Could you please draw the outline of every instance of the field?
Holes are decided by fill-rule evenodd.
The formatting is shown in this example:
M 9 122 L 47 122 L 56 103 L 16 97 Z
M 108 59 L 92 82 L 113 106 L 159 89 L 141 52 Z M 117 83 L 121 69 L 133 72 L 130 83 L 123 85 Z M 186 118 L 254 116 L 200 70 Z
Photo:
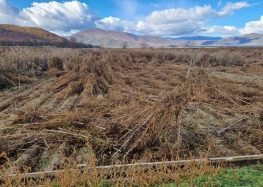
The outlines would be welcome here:
M 114 163 L 148 162 L 157 161 L 226 156 L 261 154 L 263 150 L 263 49 L 259 48 L 164 49 L 69 49 L 47 48 L 17 48 L 0 48 L 0 158 L 1 172 L 9 174 L 30 171 L 48 171 L 65 168 L 65 164 L 72 161 L 76 164 L 85 164 L 91 160 L 96 165 L 108 165 Z

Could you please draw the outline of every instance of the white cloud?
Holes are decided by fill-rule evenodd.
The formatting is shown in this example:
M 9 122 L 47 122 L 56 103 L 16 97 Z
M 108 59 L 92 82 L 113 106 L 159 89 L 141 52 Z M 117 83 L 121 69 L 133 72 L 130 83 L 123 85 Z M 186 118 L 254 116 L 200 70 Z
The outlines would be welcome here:
M 208 18 L 215 15 L 215 12 L 209 4 L 204 6 L 198 6 L 193 8 L 187 9 L 180 8 L 172 9 L 168 9 L 159 11 L 155 11 L 143 20 L 138 22 L 136 27 L 138 31 L 144 33 L 148 33 L 156 35 L 179 35 L 192 33 L 194 32 L 204 25 L 207 19 Z
M 5 14 L 4 21 L 1 16 L 0 23 L 15 23 L 20 25 L 33 26 L 40 27 L 54 32 L 61 33 L 69 33 L 73 30 L 78 30 L 85 29 L 91 27 L 95 27 L 95 22 L 98 18 L 90 9 L 87 4 L 76 1 L 64 2 L 62 3 L 54 1 L 40 3 L 34 2 L 31 7 L 25 8 L 18 12 L 13 9 L 7 0 L 0 0 L 1 4 L 0 15 Z
M 158 35 L 165 36 L 172 36 L 177 35 L 190 34 L 198 30 L 205 25 L 208 16 L 216 16 L 216 13 L 209 4 L 204 6 L 200 6 L 188 9 L 176 8 L 178 9 L 169 9 L 158 11 L 154 11 L 148 16 L 141 20 L 137 22 L 133 22 L 125 20 L 115 17 L 107 17 L 96 22 L 96 26 L 102 29 L 122 31 L 129 32 L 134 32 L 144 34 Z
M 95 23 L 97 28 L 108 30 L 122 31 L 126 32 L 131 31 L 134 25 L 133 23 L 126 20 L 122 20 L 119 18 L 110 16 L 100 20 L 96 21 L 96 23 Z
M 0 0 L 0 20 L 1 18 L 0 22 L 3 23 L 16 23 L 17 20 L 16 19 L 18 12 L 18 10 L 9 4 L 7 0 Z
M 140 6 L 137 0 L 114 0 L 116 5 L 118 6 L 121 11 L 121 13 L 127 15 L 125 16 L 131 17 L 136 16 L 134 15 L 138 14 L 138 9 L 139 11 Z
M 231 15 L 235 12 L 234 11 L 249 7 L 252 5 L 246 2 L 238 2 L 234 3 L 230 2 L 226 4 L 220 12 L 218 12 L 218 16 L 226 16 Z
M 198 6 L 193 8 L 187 9 L 179 8 L 162 10 L 158 11 L 154 11 L 153 13 L 146 18 L 146 21 L 155 24 L 153 23 L 157 23 L 157 24 L 161 22 L 166 23 L 183 22 L 186 20 L 201 21 L 207 18 L 207 16 L 213 15 L 214 13 L 214 11 L 210 5 L 207 5 L 203 6 Z
M 263 35 L 263 16 L 261 16 L 260 20 L 254 21 L 253 21 L 246 23 L 245 27 L 241 29 L 240 30 L 241 33 L 243 34 L 258 33 L 262 33 Z
M 65 2 L 58 2 L 54 1 L 38 3 L 36 2 L 30 6 L 19 11 L 9 4 L 8 0 L 0 0 L 0 23 L 7 23 L 30 26 L 40 27 L 56 33 L 65 35 L 85 29 L 93 27 L 97 27 L 103 29 L 129 32 L 154 35 L 167 36 L 193 35 L 202 33 L 229 35 L 241 32 L 241 31 L 232 26 L 209 26 L 209 21 L 213 19 L 231 15 L 234 11 L 251 6 L 251 4 L 244 2 L 229 3 L 224 6 L 221 11 L 217 11 L 209 5 L 198 6 L 186 9 L 187 8 L 173 8 L 154 11 L 147 16 L 137 17 L 131 15 L 137 15 L 140 9 L 140 5 L 138 0 L 115 0 L 124 16 L 130 15 L 128 21 L 117 17 L 111 16 L 99 19 L 89 7 L 88 5 L 76 0 Z M 263 19 L 247 23 L 245 27 L 243 28 L 241 33 L 247 33 L 252 31 L 261 32 Z
M 167 36 L 193 35 L 198 34 L 219 35 L 226 36 L 230 36 L 239 34 L 238 28 L 231 26 L 218 26 L 220 25 L 209 26 L 209 21 L 215 18 L 221 17 L 233 14 L 234 11 L 250 6 L 250 4 L 243 2 L 238 2 L 236 3 L 229 3 L 223 7 L 221 11 L 217 11 L 210 6 L 211 5 L 198 6 L 187 9 L 183 8 L 163 9 L 165 10 L 154 11 L 149 15 L 145 17 L 136 22 L 132 22 L 115 17 L 107 17 L 101 20 L 96 22 L 97 27 L 104 29 L 115 30 L 119 31 L 134 32 L 144 34 Z

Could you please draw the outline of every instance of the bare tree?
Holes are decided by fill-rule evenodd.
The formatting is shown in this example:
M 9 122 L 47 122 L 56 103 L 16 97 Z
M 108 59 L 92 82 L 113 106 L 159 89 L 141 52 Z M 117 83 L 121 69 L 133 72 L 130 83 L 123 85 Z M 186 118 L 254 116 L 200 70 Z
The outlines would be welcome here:
M 123 43 L 122 41 L 122 49 L 124 49 L 128 48 L 128 42 L 124 41 Z
M 185 45 L 185 47 L 192 47 L 196 45 L 197 44 L 193 41 L 187 41 Z
M 72 42 L 77 42 L 77 38 L 73 37 L 69 37 L 71 38 L 69 40 Z
M 146 49 L 144 48 L 148 48 L 149 47 L 148 43 L 147 43 L 144 41 L 143 40 L 140 44 L 140 47 Z

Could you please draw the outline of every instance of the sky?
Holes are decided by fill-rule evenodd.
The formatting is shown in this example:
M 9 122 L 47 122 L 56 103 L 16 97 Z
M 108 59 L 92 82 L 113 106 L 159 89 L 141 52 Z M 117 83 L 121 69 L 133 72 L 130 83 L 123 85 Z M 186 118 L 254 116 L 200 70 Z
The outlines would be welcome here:
M 162 36 L 164 37 L 197 36 L 202 35 L 227 37 L 253 33 L 263 33 L 263 2 L 259 0 L 250 0 L 246 1 L 234 0 L 51 0 L 0 0 L 0 24 L 14 24 L 24 26 L 28 26 L 39 27 L 61 35 L 69 35 L 86 29 L 95 28 L 146 35 Z

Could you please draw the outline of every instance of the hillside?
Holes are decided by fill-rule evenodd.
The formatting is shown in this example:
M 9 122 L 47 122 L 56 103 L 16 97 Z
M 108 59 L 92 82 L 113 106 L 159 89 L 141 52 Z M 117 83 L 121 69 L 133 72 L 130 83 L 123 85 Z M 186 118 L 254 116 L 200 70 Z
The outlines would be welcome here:
M 263 45 L 263 36 L 262 34 L 252 33 L 250 34 L 248 34 L 235 37 L 223 38 L 221 40 L 215 41 L 207 41 L 202 43 L 202 45 L 215 46 L 259 46 Z
M 68 47 L 86 47 L 85 45 L 78 43 L 69 41 L 63 37 L 57 35 L 40 28 L 30 27 L 24 27 L 13 25 L 4 24 L 0 24 L 0 45 L 3 46 L 18 46 L 16 45 L 23 46 L 47 46 Z
M 0 24 L 0 46 L 46 46 L 69 47 L 81 47 L 85 48 L 87 47 L 98 46 L 112 48 L 139 48 L 152 47 L 156 48 L 165 47 L 172 47 L 195 46 L 259 46 L 263 45 L 263 35 L 255 33 L 234 37 L 225 38 L 204 36 L 184 37 L 175 38 L 167 37 L 163 37 L 144 35 L 138 35 L 130 33 L 98 29 L 90 29 L 79 32 L 65 38 L 40 28 L 32 27 L 24 27 L 13 25 L 4 24 Z
M 124 43 L 127 44 L 127 47 L 132 48 L 136 48 L 144 46 L 159 47 L 172 45 L 173 43 L 168 39 L 160 37 L 137 35 L 129 33 L 112 31 L 99 29 L 90 29 L 88 30 L 82 31 L 72 35 L 68 38 L 75 38 L 77 42 L 78 41 L 82 41 L 82 42 L 90 44 L 94 46 L 98 46 L 116 48 L 122 48 Z
M 161 47 L 194 46 L 254 46 L 263 45 L 263 35 L 259 34 L 250 34 L 234 37 L 225 38 L 217 37 L 202 36 L 186 37 L 173 38 L 169 37 L 162 37 L 142 35 L 137 35 L 129 33 L 98 29 L 90 29 L 83 31 L 79 32 L 68 37 L 69 38 L 74 40 L 79 41 L 96 46 L 99 46 L 113 48 L 122 48 L 124 44 L 129 48 L 154 47 L 156 48 Z

